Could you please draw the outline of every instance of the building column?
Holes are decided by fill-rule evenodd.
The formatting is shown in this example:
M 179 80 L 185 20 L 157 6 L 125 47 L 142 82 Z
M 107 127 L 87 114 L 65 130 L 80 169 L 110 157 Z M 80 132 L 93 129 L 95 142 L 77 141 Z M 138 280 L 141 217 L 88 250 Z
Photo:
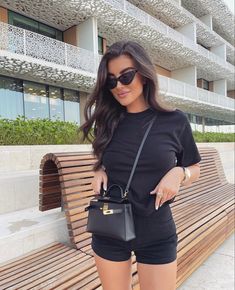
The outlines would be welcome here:
M 64 39 L 65 42 L 84 49 L 91 51 L 95 54 L 98 54 L 98 36 L 97 19 L 94 17 L 92 17 L 78 25 L 73 26 L 68 29 L 63 33 Z
M 188 84 L 196 87 L 197 85 L 197 73 L 196 66 L 191 66 L 184 68 L 175 70 L 171 72 L 171 77 L 174 79 L 184 82 Z
M 205 117 L 202 117 L 202 133 L 205 133 Z
M 97 20 L 95 17 L 91 17 L 85 21 L 80 24 L 76 26 L 77 46 L 79 47 L 90 51 L 95 55 L 96 59 L 96 60 L 95 64 L 98 69 L 98 35 Z M 82 124 L 85 122 L 84 111 L 85 105 L 87 101 L 87 98 L 88 94 L 84 92 L 80 92 L 80 124 Z
M 205 15 L 199 18 L 199 20 L 200 20 L 210 28 L 211 31 L 213 29 L 212 22 L 212 15 L 208 14 L 206 15 Z
M 85 105 L 87 101 L 87 98 L 88 94 L 84 92 L 80 92 L 79 94 L 80 98 L 80 125 L 81 125 L 85 122 L 84 111 Z
M 91 17 L 77 26 L 77 32 L 76 30 L 77 36 L 77 46 L 78 46 L 87 50 L 89 50 L 93 52 L 94 54 L 98 54 L 98 35 L 97 20 L 95 17 Z
M 98 69 L 98 35 L 97 20 L 95 17 L 91 17 L 85 21 L 80 24 L 70 28 L 64 33 L 64 38 L 65 42 L 69 43 L 83 49 L 90 51 L 94 54 L 95 58 L 95 65 Z M 87 101 L 87 98 L 88 94 L 84 92 L 80 91 L 79 93 L 80 99 L 80 122 L 81 126 L 85 121 L 84 112 L 85 105 Z
M 221 44 L 223 45 L 215 46 L 210 48 L 210 51 L 216 55 L 217 55 L 225 61 L 226 61 L 226 46 L 225 44 Z
M 189 23 L 185 25 L 175 29 L 177 31 L 184 35 L 186 37 L 190 39 L 196 44 L 196 23 L 192 22 L 194 23 Z
M 77 46 L 84 49 L 89 50 L 95 55 L 95 64 L 96 69 L 97 71 L 99 62 L 98 47 L 98 29 L 97 20 L 95 17 L 91 17 L 77 26 L 77 32 L 76 30 L 77 40 Z
M 213 82 L 213 87 L 214 93 L 221 94 L 219 95 L 227 96 L 227 80 L 225 79 L 221 79 L 223 80 L 217 80 Z

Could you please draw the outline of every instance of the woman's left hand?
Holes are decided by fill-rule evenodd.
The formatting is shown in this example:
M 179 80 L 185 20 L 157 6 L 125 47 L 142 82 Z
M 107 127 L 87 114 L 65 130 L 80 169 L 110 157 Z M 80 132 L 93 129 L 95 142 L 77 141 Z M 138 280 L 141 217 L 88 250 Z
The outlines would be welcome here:
M 182 168 L 176 167 L 173 168 L 167 172 L 158 184 L 153 191 L 150 192 L 150 194 L 156 194 L 156 198 L 155 205 L 156 209 L 157 209 L 166 201 L 171 199 L 178 193 L 183 174 Z

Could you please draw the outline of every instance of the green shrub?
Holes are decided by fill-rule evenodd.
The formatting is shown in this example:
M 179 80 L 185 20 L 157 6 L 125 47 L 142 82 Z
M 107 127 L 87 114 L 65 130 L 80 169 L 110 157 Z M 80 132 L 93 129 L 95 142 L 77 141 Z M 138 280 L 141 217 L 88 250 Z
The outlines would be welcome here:
M 82 133 L 76 123 L 66 122 L 58 120 L 53 121 L 48 119 L 35 119 L 31 120 L 21 116 L 14 120 L 4 119 L 0 119 L 0 145 L 34 145 L 57 144 L 76 144 L 87 143 L 81 141 Z
M 48 119 L 28 119 L 24 117 L 20 116 L 15 120 L 4 119 L 0 119 L 0 145 L 26 145 L 67 144 L 89 144 L 88 140 L 82 142 L 82 133 L 79 127 L 76 123 L 66 122 L 58 120 L 53 121 Z M 202 133 L 194 130 L 193 135 L 196 142 L 234 142 L 234 133 L 211 133 L 213 132 Z
M 223 133 L 207 132 L 203 133 L 198 131 L 193 131 L 194 140 L 199 143 L 199 142 L 203 143 L 201 142 L 233 142 L 235 141 L 234 136 L 235 138 L 235 134 L 233 133 Z

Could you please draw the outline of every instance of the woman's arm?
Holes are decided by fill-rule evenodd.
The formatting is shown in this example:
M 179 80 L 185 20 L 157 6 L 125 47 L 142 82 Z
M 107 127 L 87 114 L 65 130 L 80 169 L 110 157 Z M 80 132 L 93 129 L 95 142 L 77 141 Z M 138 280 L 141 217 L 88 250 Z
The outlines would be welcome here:
M 181 185 L 186 186 L 190 185 L 200 177 L 200 163 L 197 163 L 190 166 L 186 167 L 190 171 L 191 175 L 189 179 L 185 180 L 186 181 L 182 183 L 182 181 L 184 178 L 184 172 L 183 168 L 178 166 L 174 168 L 173 169 L 177 171 L 177 174 L 179 174 L 180 181 Z
M 150 194 L 156 194 L 156 200 L 155 204 L 157 209 L 166 201 L 171 199 L 177 194 L 179 190 L 181 185 L 190 185 L 190 184 L 198 179 L 200 175 L 200 167 L 199 163 L 197 163 L 187 167 L 190 171 L 190 178 L 185 180 L 182 184 L 182 182 L 184 178 L 184 171 L 182 167 L 178 166 L 174 167 L 168 171 L 160 181 L 153 191 L 150 192 Z

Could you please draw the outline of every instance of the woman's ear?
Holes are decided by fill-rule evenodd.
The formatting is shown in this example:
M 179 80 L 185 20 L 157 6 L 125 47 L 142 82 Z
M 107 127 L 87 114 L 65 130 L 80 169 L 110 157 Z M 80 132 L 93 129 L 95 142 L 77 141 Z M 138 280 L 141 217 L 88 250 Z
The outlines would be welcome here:
M 144 86 L 147 82 L 146 78 L 144 77 L 142 77 L 142 82 Z

